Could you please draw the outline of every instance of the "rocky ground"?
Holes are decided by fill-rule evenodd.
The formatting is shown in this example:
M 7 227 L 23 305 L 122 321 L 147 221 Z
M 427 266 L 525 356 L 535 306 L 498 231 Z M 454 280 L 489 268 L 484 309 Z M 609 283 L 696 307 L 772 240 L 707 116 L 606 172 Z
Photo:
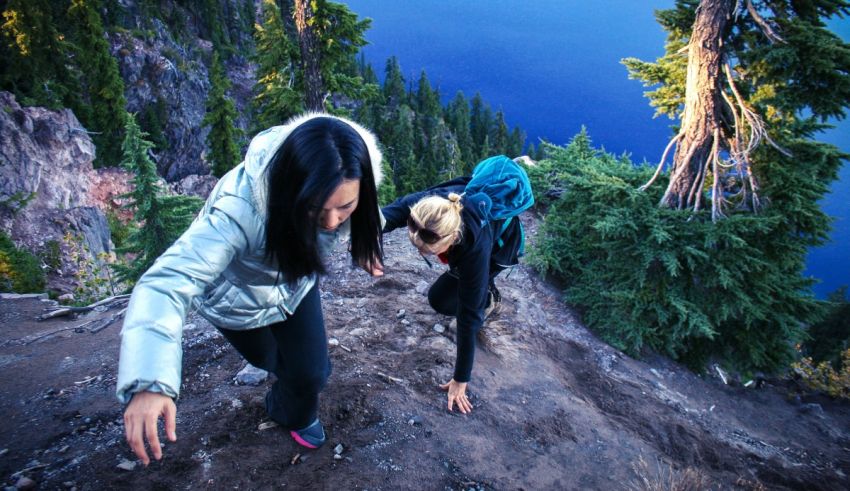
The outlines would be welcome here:
M 123 440 L 122 407 L 114 397 L 120 322 L 93 334 L 88 321 L 113 315 L 114 311 L 98 312 L 75 319 L 35 320 L 47 304 L 36 299 L 0 299 L 0 476 L 6 486 L 45 489 L 467 489 L 850 489 L 850 405 L 821 397 L 799 396 L 793 383 L 775 380 L 760 386 L 725 385 L 716 377 L 701 378 L 662 357 L 650 356 L 637 361 L 607 346 L 585 329 L 554 288 L 523 266 L 496 280 L 504 299 L 504 309 L 486 326 L 484 347 L 478 351 L 470 391 L 475 410 L 469 415 L 448 412 L 438 384 L 451 378 L 454 349 L 450 319 L 431 312 L 423 293 L 440 272 L 420 260 L 402 232 L 387 235 L 387 276 L 375 280 L 348 266 L 343 256 L 336 257 L 322 294 L 334 372 L 322 397 L 320 411 L 330 442 L 315 452 L 298 447 L 281 428 L 269 427 L 262 400 L 270 380 L 247 386 L 233 381 L 245 364 L 223 338 L 203 320 L 192 315 L 184 335 L 184 384 L 178 406 L 178 442 L 166 445 L 164 459 L 143 469 Z

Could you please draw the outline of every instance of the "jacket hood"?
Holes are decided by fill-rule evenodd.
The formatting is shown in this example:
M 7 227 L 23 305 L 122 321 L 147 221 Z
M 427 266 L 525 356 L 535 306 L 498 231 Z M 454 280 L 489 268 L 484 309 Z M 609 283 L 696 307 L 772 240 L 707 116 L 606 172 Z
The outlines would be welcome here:
M 253 138 L 246 153 L 244 164 L 245 171 L 252 181 L 252 191 L 257 211 L 261 216 L 265 216 L 267 197 L 267 176 L 266 169 L 270 160 L 280 146 L 296 127 L 314 118 L 325 117 L 337 119 L 351 126 L 361 137 L 365 143 L 368 150 L 376 187 L 380 185 L 383 177 L 382 172 L 382 154 L 378 146 L 376 137 L 368 130 L 357 123 L 345 118 L 325 113 L 315 112 L 310 112 L 292 118 L 283 125 L 270 128 L 260 133 Z

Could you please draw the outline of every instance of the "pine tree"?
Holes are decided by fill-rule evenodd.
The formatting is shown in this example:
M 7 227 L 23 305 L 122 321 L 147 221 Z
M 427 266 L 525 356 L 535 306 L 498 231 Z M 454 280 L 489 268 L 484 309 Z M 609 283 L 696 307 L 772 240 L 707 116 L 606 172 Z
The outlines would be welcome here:
M 231 84 L 221 63 L 218 53 L 214 51 L 210 76 L 211 89 L 207 101 L 207 113 L 202 124 L 211 128 L 206 141 L 209 149 L 208 160 L 211 164 L 212 174 L 219 178 L 239 163 L 240 157 L 239 147 L 236 142 L 240 131 L 233 125 L 237 115 L 233 101 L 225 94 Z
M 132 285 L 175 240 L 187 229 L 203 202 L 196 197 L 166 195 L 156 171 L 156 166 L 148 154 L 153 144 L 145 139 L 146 134 L 140 130 L 134 115 L 126 115 L 125 138 L 122 146 L 123 154 L 122 166 L 134 173 L 133 190 L 122 197 L 130 199 L 124 207 L 133 211 L 135 220 L 142 225 L 127 238 L 127 244 L 117 252 L 133 254 L 134 258 L 130 264 L 115 266 L 118 281 Z
M 44 106 L 54 109 L 70 107 L 81 120 L 85 119 L 87 108 L 80 99 L 79 74 L 69 69 L 68 62 L 72 48 L 56 28 L 56 17 L 62 13 L 56 11 L 57 7 L 48 0 L 8 0 L 2 13 L 2 45 L 0 67 L 0 77 L 3 89 L 13 92 L 22 104 Z
M 68 18 L 74 27 L 73 42 L 76 48 L 77 54 L 74 61 L 82 75 L 91 108 L 90 117 L 81 122 L 92 132 L 97 151 L 96 167 L 117 165 L 121 157 L 121 146 L 126 113 L 123 80 L 119 73 L 117 61 L 110 53 L 109 43 L 105 39 L 100 15 L 93 0 L 72 0 L 68 12 Z
M 324 107 L 324 100 L 325 86 L 322 78 L 320 45 L 315 27 L 314 9 L 310 0 L 293 0 L 294 8 L 293 10 L 298 42 L 300 50 L 301 70 L 304 83 L 305 107 L 311 111 L 321 111 Z
M 524 132 L 518 127 L 514 127 L 508 139 L 508 144 L 506 148 L 505 154 L 511 158 L 515 158 L 522 155 L 525 144 L 526 136 Z
M 434 118 L 440 117 L 442 111 L 438 95 L 433 89 L 427 77 L 425 70 L 422 70 L 418 83 L 416 94 L 416 110 L 418 114 Z
M 257 82 L 254 88 L 256 94 L 253 100 L 255 111 L 256 130 L 281 124 L 294 115 L 303 111 L 304 107 L 301 94 L 296 81 L 298 53 L 296 45 L 288 37 L 284 27 L 284 21 L 275 0 L 262 0 L 262 23 L 256 25 L 254 34 L 256 47 L 254 61 L 257 65 Z
M 463 175 L 469 175 L 476 162 L 472 136 L 470 130 L 471 121 L 469 104 L 462 91 L 458 91 L 455 97 L 448 106 L 446 112 L 446 121 L 456 138 L 459 153 L 458 157 L 460 164 L 458 172 Z
M 490 138 L 492 154 L 507 154 L 509 139 L 508 128 L 505 120 L 503 111 L 499 110 L 496 114 L 495 121 L 491 128 L 491 140 Z
M 361 19 L 344 4 L 323 0 L 312 0 L 315 6 L 314 28 L 321 46 L 320 65 L 325 94 L 342 94 L 353 99 L 360 99 L 377 90 L 377 85 L 364 82 L 362 78 L 357 75 L 356 56 L 360 49 L 367 44 L 365 33 L 371 25 L 371 19 Z
M 391 107 L 400 105 L 407 100 L 407 96 L 405 86 L 405 80 L 402 74 L 397 58 L 394 55 L 387 60 L 385 68 L 385 80 L 383 88 L 384 95 L 387 105 Z
M 767 190 L 763 188 L 771 177 L 765 170 L 772 162 L 797 160 L 788 138 L 800 137 L 810 141 L 812 134 L 827 117 L 843 117 L 850 98 L 850 57 L 846 53 L 850 46 L 826 29 L 824 20 L 835 15 L 848 15 L 850 4 L 844 0 L 762 1 L 702 0 L 698 3 L 680 0 L 674 9 L 658 12 L 658 20 L 668 32 L 667 54 L 653 64 L 634 59 L 624 59 L 632 77 L 644 80 L 646 84 L 662 84 L 661 88 L 648 94 L 659 113 L 682 119 L 681 128 L 664 153 L 659 171 L 671 147 L 675 146 L 669 184 L 661 201 L 664 207 L 702 209 L 702 187 L 708 187 L 714 221 L 726 215 L 727 210 L 743 208 L 756 212 L 762 207 Z M 828 175 L 838 162 L 834 159 L 823 169 Z M 680 53 L 686 49 L 688 54 L 685 63 Z M 731 194 L 738 196 L 734 201 L 724 199 Z M 814 173 L 817 182 L 823 173 Z
M 490 132 L 493 122 L 491 109 L 483 100 L 479 92 L 472 98 L 471 109 L 471 133 L 474 145 L 475 157 L 476 162 L 486 157 L 490 156 L 492 146 L 490 143 Z

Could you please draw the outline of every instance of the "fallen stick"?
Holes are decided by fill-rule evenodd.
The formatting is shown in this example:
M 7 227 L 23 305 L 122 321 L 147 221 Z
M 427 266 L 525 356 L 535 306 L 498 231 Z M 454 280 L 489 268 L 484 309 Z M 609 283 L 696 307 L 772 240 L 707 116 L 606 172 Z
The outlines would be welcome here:
M 388 375 L 381 372 L 377 372 L 378 375 L 383 378 L 391 382 L 399 383 L 403 383 L 406 381 L 403 379 L 399 378 Z
M 113 323 L 127 311 L 127 306 L 120 311 L 113 315 L 103 323 L 99 326 L 93 328 L 88 331 L 91 333 L 96 333 L 104 329 Z

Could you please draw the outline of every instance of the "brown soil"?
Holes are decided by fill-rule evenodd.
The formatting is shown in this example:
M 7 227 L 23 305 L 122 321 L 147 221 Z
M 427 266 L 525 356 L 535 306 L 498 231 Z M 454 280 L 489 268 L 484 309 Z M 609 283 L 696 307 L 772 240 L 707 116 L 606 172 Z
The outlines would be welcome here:
M 376 280 L 348 267 L 343 256 L 335 257 L 332 275 L 322 284 L 327 333 L 341 344 L 330 349 L 335 372 L 322 396 L 320 414 L 330 442 L 318 451 L 304 451 L 281 428 L 258 429 L 267 419 L 261 402 L 271 380 L 258 387 L 236 385 L 232 379 L 244 363 L 219 334 L 196 315 L 184 335 L 184 383 L 178 405 L 178 442 L 166 445 L 164 460 L 128 471 L 117 466 L 135 460 L 123 438 L 122 407 L 114 397 L 120 322 L 98 333 L 72 329 L 93 317 L 35 322 L 45 304 L 37 300 L 0 300 L 0 477 L 10 486 L 26 475 L 41 489 L 280 489 L 687 489 L 850 489 L 850 405 L 819 397 L 799 397 L 791 382 L 771 381 L 759 388 L 725 385 L 716 378 L 702 378 L 661 357 L 631 359 L 596 339 L 561 301 L 559 292 L 523 266 L 497 280 L 505 302 L 502 311 L 486 327 L 486 349 L 478 349 L 470 391 L 475 410 L 469 415 L 448 412 L 438 384 L 450 379 L 454 357 L 453 332 L 436 333 L 434 324 L 449 326 L 450 320 L 431 311 L 422 293 L 441 271 L 427 268 L 401 233 L 387 236 L 387 276 Z M 342 459 L 334 459 L 335 445 L 343 444 Z

